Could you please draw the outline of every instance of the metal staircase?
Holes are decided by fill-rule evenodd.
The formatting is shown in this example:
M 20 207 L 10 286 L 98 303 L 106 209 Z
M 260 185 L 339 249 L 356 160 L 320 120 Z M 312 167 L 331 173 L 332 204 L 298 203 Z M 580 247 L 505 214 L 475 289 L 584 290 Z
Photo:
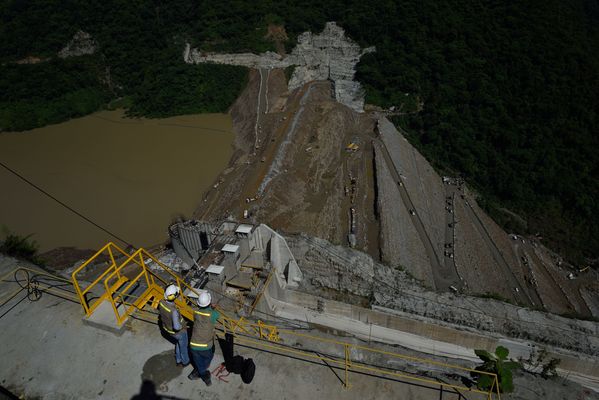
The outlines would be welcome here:
M 193 311 L 190 305 L 192 301 L 187 295 L 192 294 L 198 295 L 197 291 L 186 283 L 183 278 L 169 268 L 144 249 L 140 248 L 132 254 L 127 253 L 112 242 L 106 245 L 72 273 L 72 282 L 85 312 L 84 321 L 117 332 L 121 332 L 124 324 L 135 311 L 143 310 L 147 306 L 156 309 L 159 301 L 163 296 L 165 286 L 172 283 L 178 285 L 182 295 L 176 300 L 182 314 L 187 318 L 193 319 Z M 94 275 L 92 282 L 85 280 L 86 271 Z

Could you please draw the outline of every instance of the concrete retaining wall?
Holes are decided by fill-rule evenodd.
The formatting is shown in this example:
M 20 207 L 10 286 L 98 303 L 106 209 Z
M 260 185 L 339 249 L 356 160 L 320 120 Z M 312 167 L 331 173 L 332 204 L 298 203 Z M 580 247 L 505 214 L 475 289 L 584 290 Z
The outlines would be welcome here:
M 369 309 L 326 299 L 302 292 L 286 289 L 283 276 L 277 274 L 265 292 L 260 307 L 264 311 L 286 318 L 297 320 L 309 324 L 349 333 L 361 339 L 389 344 L 397 344 L 414 350 L 433 355 L 479 362 L 478 358 L 474 355 L 473 349 L 484 349 L 492 351 L 499 345 L 507 347 L 510 351 L 510 357 L 527 359 L 536 343 L 509 339 L 499 335 L 470 331 L 463 328 L 440 324 L 436 321 L 381 307 Z M 571 379 L 590 386 L 599 387 L 599 359 L 582 354 L 544 346 L 539 346 L 547 349 L 549 357 L 561 358 L 560 371 Z

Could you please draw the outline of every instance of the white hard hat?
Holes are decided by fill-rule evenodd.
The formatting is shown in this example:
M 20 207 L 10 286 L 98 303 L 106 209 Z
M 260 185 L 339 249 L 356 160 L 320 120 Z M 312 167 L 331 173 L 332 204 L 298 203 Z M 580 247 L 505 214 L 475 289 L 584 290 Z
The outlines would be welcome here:
M 167 300 L 174 300 L 174 299 L 178 294 L 180 290 L 178 286 L 173 284 L 171 284 L 165 289 L 164 298 Z
M 197 303 L 199 307 L 207 307 L 211 302 L 211 296 L 209 292 L 205 291 L 200 294 L 198 298 Z

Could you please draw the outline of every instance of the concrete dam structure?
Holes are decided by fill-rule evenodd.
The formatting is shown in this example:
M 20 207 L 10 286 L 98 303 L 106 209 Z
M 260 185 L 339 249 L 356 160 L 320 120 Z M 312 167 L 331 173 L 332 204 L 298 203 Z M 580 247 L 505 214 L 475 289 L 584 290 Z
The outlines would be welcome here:
M 203 269 L 208 272 L 209 280 L 198 289 L 207 289 L 218 293 L 225 292 L 243 300 L 242 313 L 256 309 L 268 314 L 294 320 L 307 326 L 314 326 L 347 333 L 366 341 L 398 345 L 423 353 L 474 362 L 478 359 L 473 349 L 478 348 L 494 349 L 498 345 L 508 348 L 512 356 L 527 359 L 535 348 L 546 348 L 550 355 L 561 359 L 560 369 L 574 380 L 582 382 L 596 381 L 599 376 L 599 364 L 595 358 L 599 353 L 599 324 L 591 321 L 576 321 L 490 299 L 442 294 L 424 289 L 404 273 L 374 261 L 366 255 L 352 249 L 336 246 L 319 239 L 302 236 L 285 237 L 264 224 L 256 225 L 227 221 L 208 229 L 211 245 L 190 269 L 187 276 L 194 277 Z M 334 300 L 320 295 L 320 288 L 352 294 L 357 298 L 372 298 L 366 303 Z M 209 224 L 197 222 L 198 226 L 210 227 Z M 192 277 L 189 282 L 201 282 Z

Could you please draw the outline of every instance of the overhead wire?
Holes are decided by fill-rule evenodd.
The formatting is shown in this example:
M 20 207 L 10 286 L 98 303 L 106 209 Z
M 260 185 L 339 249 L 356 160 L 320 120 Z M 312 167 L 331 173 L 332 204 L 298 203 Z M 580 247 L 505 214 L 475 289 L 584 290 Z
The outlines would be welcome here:
M 170 123 L 160 122 L 156 125 L 163 126 L 172 126 L 179 127 L 196 129 L 200 129 L 206 131 L 211 131 L 225 133 L 230 134 L 235 133 L 231 130 L 228 130 L 215 128 L 203 125 L 191 125 L 175 123 Z M 97 115 L 92 115 L 92 117 L 113 123 L 117 124 L 126 125 L 138 125 L 141 123 L 137 121 L 130 121 L 116 120 L 99 115 L 95 114 Z
M 123 239 L 119 236 L 112 232 L 108 229 L 102 226 L 67 204 L 57 198 L 48 192 L 7 165 L 0 160 L 0 165 L 9 172 L 21 180 L 37 190 L 57 203 L 74 214 L 106 233 L 129 246 L 134 247 L 131 243 Z

